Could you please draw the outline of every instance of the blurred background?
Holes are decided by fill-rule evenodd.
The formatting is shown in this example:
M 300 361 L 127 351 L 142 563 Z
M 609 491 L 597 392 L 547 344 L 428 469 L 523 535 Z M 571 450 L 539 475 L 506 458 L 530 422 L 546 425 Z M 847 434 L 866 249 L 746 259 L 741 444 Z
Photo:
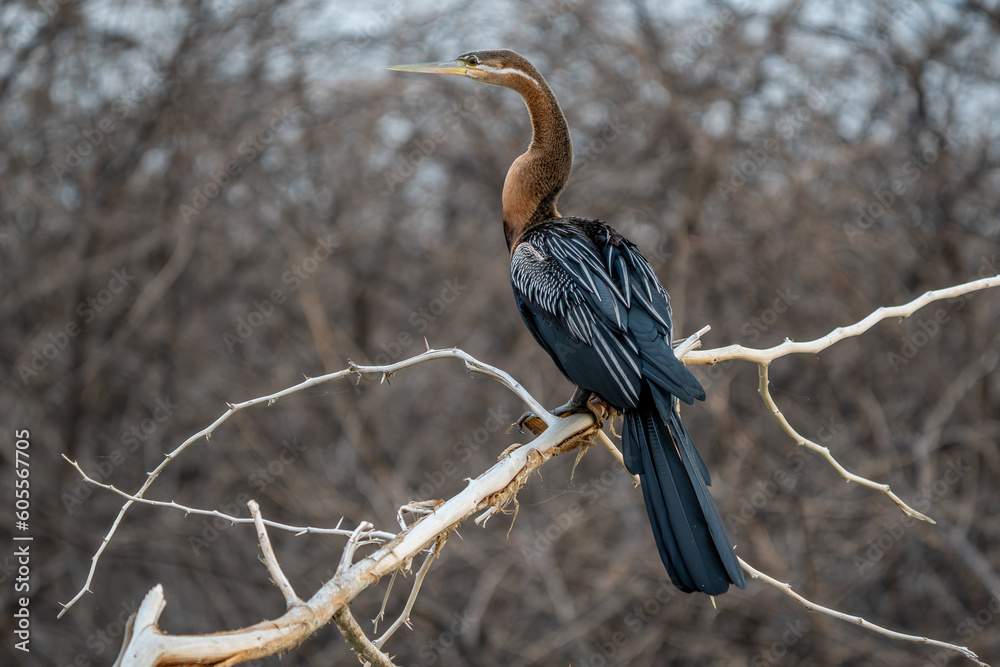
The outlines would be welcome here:
M 559 210 L 609 221 L 640 245 L 672 295 L 678 337 L 711 324 L 705 347 L 811 339 L 924 292 L 1000 273 L 1000 4 L 996 0 L 700 2 L 573 0 L 387 3 L 371 9 L 344 2 L 24 0 L 0 7 L 0 342 L 4 496 L 0 533 L 13 532 L 13 431 L 30 430 L 33 554 L 31 655 L 13 651 L 12 546 L 0 558 L 3 662 L 85 667 L 114 661 L 125 620 L 153 585 L 163 582 L 168 603 L 160 624 L 168 633 L 220 632 L 278 616 L 285 605 L 260 562 L 253 530 L 146 506 L 132 509 L 104 555 L 89 593 L 59 621 L 54 615 L 82 587 L 92 557 L 122 502 L 81 482 L 62 454 L 105 483 L 133 491 L 165 454 L 236 403 L 357 362 L 388 363 L 434 347 L 456 346 L 513 374 L 546 405 L 562 404 L 572 390 L 524 328 L 513 304 L 499 214 L 505 171 L 531 137 L 528 115 L 516 93 L 450 77 L 421 77 L 385 71 L 386 65 L 452 58 L 470 49 L 508 47 L 527 55 L 549 79 L 571 126 L 577 165 Z M 822 604 L 904 631 L 969 645 L 988 661 L 1000 659 L 1000 375 L 1000 292 L 940 302 L 816 355 L 782 359 L 771 367 L 772 392 L 794 427 L 829 448 L 852 471 L 885 483 L 938 524 L 913 523 L 883 496 L 848 484 L 782 433 L 758 397 L 756 366 L 737 362 L 696 368 L 709 400 L 684 411 L 686 421 L 713 474 L 713 493 L 742 557 Z M 894 641 L 805 610 L 777 591 L 754 581 L 715 600 L 675 593 L 656 554 L 640 494 L 606 454 L 595 448 L 571 476 L 572 456 L 556 459 L 521 492 L 518 520 L 503 516 L 453 535 L 425 582 L 411 621 L 387 646 L 400 665 L 969 665 L 937 649 Z M 499 384 L 467 375 L 459 362 L 438 362 L 399 373 L 390 384 L 335 382 L 238 415 L 171 464 L 147 496 L 247 516 L 246 499 L 256 498 L 268 519 L 321 526 L 367 521 L 392 531 L 397 507 L 410 500 L 449 497 L 520 437 L 503 431 L 525 408 Z M 271 533 L 280 560 L 300 595 L 310 596 L 335 570 L 344 539 Z M 353 664 L 354 659 L 335 627 L 328 627 L 273 665 Z M 385 580 L 351 606 L 368 631 L 387 585 Z M 398 615 L 412 577 L 394 586 L 386 613 Z

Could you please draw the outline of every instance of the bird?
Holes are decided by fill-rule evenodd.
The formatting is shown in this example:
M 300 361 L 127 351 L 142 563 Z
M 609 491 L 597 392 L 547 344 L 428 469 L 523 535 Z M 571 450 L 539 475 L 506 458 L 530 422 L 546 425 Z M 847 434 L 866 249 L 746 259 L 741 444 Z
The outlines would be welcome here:
M 561 216 L 556 205 L 572 173 L 573 155 L 569 126 L 554 93 L 538 69 L 523 56 L 509 49 L 469 51 L 449 61 L 396 65 L 388 68 L 404 72 L 459 75 L 477 82 L 511 89 L 522 96 L 531 118 L 532 135 L 529 147 L 510 165 L 502 191 L 502 224 L 511 262 L 510 275 L 516 305 L 529 332 L 576 388 L 569 402 L 551 412 L 559 416 L 590 410 L 588 400 L 597 399 L 623 418 L 622 440 L 623 460 L 630 474 L 638 475 L 656 546 L 672 583 L 684 593 L 700 592 L 713 596 L 725 593 L 731 584 L 745 589 L 745 581 L 731 540 L 707 486 L 711 484 L 710 473 L 680 418 L 679 401 L 691 404 L 706 397 L 704 387 L 673 353 L 670 298 L 637 246 L 603 220 Z

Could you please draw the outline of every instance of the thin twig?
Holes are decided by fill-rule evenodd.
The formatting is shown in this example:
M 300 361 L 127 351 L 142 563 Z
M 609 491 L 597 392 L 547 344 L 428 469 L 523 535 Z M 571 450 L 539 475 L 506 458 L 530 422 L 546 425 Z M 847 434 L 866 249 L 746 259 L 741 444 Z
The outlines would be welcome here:
M 344 548 L 338 568 L 335 574 L 335 578 L 340 576 L 353 564 L 353 556 L 361 541 L 361 535 L 365 532 L 371 529 L 373 525 L 363 520 L 352 534 Z
M 759 363 L 759 393 L 771 412 L 782 428 L 798 445 L 808 448 L 821 456 L 836 470 L 839 475 L 849 482 L 854 482 L 877 491 L 885 495 L 895 503 L 904 513 L 912 517 L 934 524 L 933 520 L 925 515 L 911 508 L 892 491 L 888 484 L 880 484 L 850 472 L 835 459 L 828 448 L 800 435 L 790 424 L 777 406 L 769 391 L 768 364 Z
M 625 464 L 622 452 L 619 449 L 603 431 L 598 431 L 597 436 L 599 441 L 611 454 L 633 480 L 636 485 L 641 484 L 638 475 L 634 475 L 630 472 Z
M 377 631 L 378 625 L 385 617 L 385 613 L 394 584 L 400 572 L 398 569 L 392 573 L 388 584 L 378 613 L 373 620 L 373 627 L 374 631 Z
M 266 566 L 273 580 L 285 598 L 287 608 L 303 603 L 295 592 L 290 582 L 283 572 L 275 555 L 257 502 L 251 499 L 246 503 L 252 515 L 263 557 Z
M 383 635 L 374 641 L 375 646 L 380 647 L 389 639 L 396 630 L 404 624 L 408 624 L 410 614 L 424 579 L 432 563 L 439 553 L 443 545 L 446 537 L 434 544 L 431 548 L 419 570 L 416 575 L 414 583 L 403 610 L 400 615 L 392 625 L 387 629 Z
M 70 459 L 63 454 L 63 458 L 81 474 L 83 480 L 90 484 L 107 490 L 135 503 L 178 510 L 186 514 L 191 514 L 221 518 L 233 524 L 247 524 L 255 522 L 252 517 L 238 517 L 215 510 L 208 510 L 190 507 L 171 501 L 158 501 L 131 495 L 114 486 L 97 481 L 85 473 L 77 462 Z M 340 528 L 340 521 L 337 528 L 322 528 L 310 526 L 296 526 L 265 519 L 264 524 L 268 527 L 293 533 L 297 536 L 309 534 L 335 535 L 349 537 L 353 535 L 354 531 Z M 396 535 L 389 532 L 372 530 L 364 536 L 370 541 L 365 543 L 378 543 L 394 539 Z
M 796 342 L 789 340 L 771 348 L 761 349 L 748 348 L 741 345 L 731 345 L 721 348 L 687 352 L 683 360 L 685 364 L 713 364 L 727 360 L 741 360 L 759 363 L 768 363 L 778 358 L 794 354 L 814 354 L 824 350 L 844 339 L 860 335 L 881 321 L 892 318 L 906 318 L 924 306 L 935 301 L 961 296 L 968 293 L 989 288 L 1000 286 L 1000 276 L 994 276 L 947 288 L 927 292 L 921 296 L 906 304 L 893 307 L 881 307 L 868 316 L 853 325 L 838 328 L 821 338 L 806 342 Z
M 701 338 L 711 330 L 711 325 L 706 325 L 693 334 L 678 343 L 674 349 L 675 356 L 679 359 L 683 359 L 688 353 L 702 346 Z
M 920 636 L 907 634 L 893 631 L 873 623 L 859 616 L 849 615 L 812 602 L 794 591 L 790 585 L 779 581 L 755 569 L 740 557 L 739 562 L 744 570 L 753 577 L 761 580 L 796 600 L 808 610 L 824 614 L 859 626 L 890 638 L 914 643 L 934 646 L 952 651 L 958 652 L 981 667 L 991 667 L 979 659 L 976 653 L 965 647 L 952 644 Z
M 364 658 L 368 663 L 379 667 L 397 667 L 390 658 L 380 651 L 367 637 L 349 610 L 346 604 L 335 613 L 333 619 L 344 636 L 360 656 Z

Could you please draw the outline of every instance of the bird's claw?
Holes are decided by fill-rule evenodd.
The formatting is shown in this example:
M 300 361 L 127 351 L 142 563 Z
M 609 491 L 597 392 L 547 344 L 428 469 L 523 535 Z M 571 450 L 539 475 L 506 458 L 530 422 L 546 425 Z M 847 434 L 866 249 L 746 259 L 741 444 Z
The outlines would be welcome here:
M 519 419 L 508 427 L 507 434 L 516 427 L 520 433 L 524 433 L 524 427 L 526 427 L 531 431 L 533 435 L 537 436 L 543 432 L 547 427 L 545 421 L 538 417 L 533 412 L 529 411 L 523 414 Z

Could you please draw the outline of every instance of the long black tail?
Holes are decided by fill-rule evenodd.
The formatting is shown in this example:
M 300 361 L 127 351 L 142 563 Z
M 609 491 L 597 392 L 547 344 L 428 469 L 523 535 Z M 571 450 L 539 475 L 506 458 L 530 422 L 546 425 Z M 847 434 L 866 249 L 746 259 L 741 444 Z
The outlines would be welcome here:
M 718 595 L 727 591 L 731 582 L 740 588 L 745 588 L 743 573 L 717 508 L 706 486 L 711 484 L 708 470 L 693 444 L 676 410 L 666 410 L 666 422 L 651 397 L 647 386 L 637 408 L 624 410 L 623 446 L 626 464 L 631 473 L 640 475 L 642 490 L 658 550 L 672 582 L 679 589 L 687 593 L 699 591 L 711 595 Z

